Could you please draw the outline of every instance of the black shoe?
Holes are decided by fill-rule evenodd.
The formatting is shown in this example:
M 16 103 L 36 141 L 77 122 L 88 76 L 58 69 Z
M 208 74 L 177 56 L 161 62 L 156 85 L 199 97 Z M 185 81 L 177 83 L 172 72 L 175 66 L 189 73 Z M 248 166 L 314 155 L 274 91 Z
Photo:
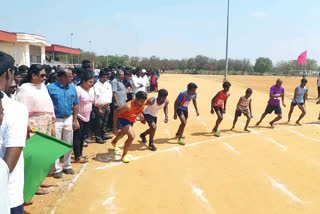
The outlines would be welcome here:
M 63 169 L 63 171 L 65 174 L 69 174 L 73 175 L 74 173 L 73 169 L 69 168 L 70 169 Z
M 53 176 L 54 178 L 59 179 L 63 177 L 62 172 L 57 172 L 59 173 L 54 173 Z
M 149 145 L 149 149 L 152 151 L 156 151 L 158 149 L 153 145 L 155 144 L 151 143 Z
M 105 140 L 113 139 L 112 138 L 112 136 L 106 135 L 102 138 Z
M 147 142 L 146 137 L 142 134 L 140 134 L 140 137 L 143 143 L 146 143 Z
M 103 144 L 105 143 L 104 140 L 99 137 L 96 137 L 96 143 Z

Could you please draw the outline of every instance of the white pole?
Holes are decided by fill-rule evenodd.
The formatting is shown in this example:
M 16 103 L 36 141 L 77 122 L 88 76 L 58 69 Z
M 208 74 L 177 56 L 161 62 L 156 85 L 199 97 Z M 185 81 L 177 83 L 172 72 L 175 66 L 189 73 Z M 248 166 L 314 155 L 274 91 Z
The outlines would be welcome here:
M 229 33 L 229 7 L 230 3 L 229 0 L 228 0 L 227 13 L 227 28 L 226 43 L 226 55 L 225 64 L 226 62 L 225 69 L 225 74 L 224 81 L 227 81 L 228 69 L 228 49 Z

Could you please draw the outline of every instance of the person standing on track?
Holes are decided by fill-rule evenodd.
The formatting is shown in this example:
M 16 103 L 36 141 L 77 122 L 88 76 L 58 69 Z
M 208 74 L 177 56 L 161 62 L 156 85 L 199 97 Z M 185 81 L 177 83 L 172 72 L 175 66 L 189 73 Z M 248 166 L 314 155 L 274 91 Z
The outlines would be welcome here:
M 305 102 L 307 98 L 308 94 L 308 90 L 306 86 L 307 82 L 307 80 L 302 78 L 300 86 L 298 86 L 295 88 L 294 97 L 292 101 L 288 117 L 288 123 L 290 122 L 291 116 L 294 109 L 297 104 L 302 113 L 301 114 L 299 118 L 296 122 L 297 125 L 301 125 L 300 122 L 300 120 L 304 117 L 306 113 L 306 109 Z
M 280 79 L 278 79 L 276 83 L 276 85 L 274 85 L 270 88 L 270 92 L 269 96 L 270 98 L 268 102 L 268 104 L 265 111 L 262 115 L 260 120 L 257 122 L 256 126 L 259 126 L 260 124 L 267 114 L 271 114 L 274 110 L 276 115 L 277 113 L 277 117 L 269 123 L 273 129 L 274 127 L 274 123 L 282 119 L 282 112 L 280 104 L 280 99 L 281 97 L 283 107 L 287 107 L 286 106 L 284 102 L 284 98 L 285 94 L 284 89 L 282 86 L 283 81 Z
M 226 108 L 227 100 L 230 95 L 229 91 L 231 86 L 232 85 L 228 82 L 224 82 L 223 85 L 223 90 L 219 92 L 212 98 L 211 105 L 211 114 L 214 114 L 215 111 L 218 117 L 216 121 L 216 124 L 212 131 L 213 132 L 215 136 L 219 137 L 220 136 L 220 132 L 218 130 L 219 126 L 223 119 L 223 114 L 227 113 L 226 112 Z
M 244 131 L 250 132 L 250 130 L 248 130 L 248 126 L 253 116 L 252 115 L 252 110 L 251 105 L 252 101 L 251 96 L 253 92 L 251 88 L 248 88 L 246 91 L 245 96 L 240 97 L 235 113 L 235 117 L 233 123 L 233 127 L 230 129 L 232 130 L 234 129 L 239 116 L 240 117 L 243 113 L 247 118 L 247 121 L 245 126 Z
M 158 93 L 158 97 L 155 97 L 149 98 L 146 105 L 147 105 L 143 113 L 144 115 L 144 119 L 143 123 L 148 122 L 149 128 L 149 129 L 144 132 L 145 133 L 140 134 L 140 137 L 145 144 L 147 142 L 146 137 L 149 133 L 149 149 L 152 151 L 156 151 L 157 149 L 154 145 L 153 141 L 156 129 L 158 111 L 162 108 L 164 109 L 165 118 L 164 121 L 166 124 L 168 121 L 168 106 L 169 102 L 167 99 L 168 94 L 167 90 L 163 89 L 160 89 Z
M 133 128 L 132 129 L 133 124 L 138 116 L 139 116 L 141 120 L 145 120 L 142 113 L 144 109 L 146 98 L 147 100 L 147 94 L 144 92 L 140 91 L 136 93 L 136 97 L 135 99 L 128 102 L 115 110 L 113 116 L 113 134 L 117 136 L 113 139 L 111 143 L 114 147 L 115 151 L 119 151 L 118 142 L 124 135 L 128 135 L 128 138 L 125 142 L 122 158 L 121 160 L 125 163 L 129 163 L 130 159 L 127 155 L 127 153 L 135 137 L 135 134 Z M 121 130 L 122 131 L 118 132 L 117 125 L 118 119 L 121 126 Z
M 178 130 L 176 134 L 176 138 L 178 138 L 178 143 L 181 145 L 185 145 L 185 143 L 183 139 L 185 138 L 183 135 L 184 129 L 186 125 L 188 117 L 188 106 L 191 100 L 192 100 L 196 111 L 196 115 L 199 116 L 199 111 L 198 111 L 196 99 L 197 97 L 196 89 L 198 88 L 196 84 L 194 83 L 189 83 L 187 87 L 187 91 L 184 91 L 180 93 L 176 100 L 174 104 L 174 119 L 176 120 L 178 116 L 181 122 L 181 123 Z

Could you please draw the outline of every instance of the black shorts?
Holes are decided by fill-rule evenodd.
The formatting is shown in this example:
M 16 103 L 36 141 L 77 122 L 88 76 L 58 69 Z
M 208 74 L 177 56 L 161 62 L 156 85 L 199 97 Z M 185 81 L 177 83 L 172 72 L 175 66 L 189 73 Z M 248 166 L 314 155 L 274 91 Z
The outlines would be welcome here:
M 236 117 L 239 117 L 243 114 L 242 111 L 241 111 L 237 109 L 235 113 Z M 248 109 L 244 109 L 246 110 L 242 110 L 248 115 L 249 113 Z
M 223 114 L 223 109 L 220 107 L 216 106 L 212 107 L 214 108 L 215 112 L 221 112 L 219 113 Z
M 296 106 L 297 104 L 298 103 L 292 102 L 291 104 L 292 106 Z M 301 106 L 305 104 L 302 102 L 303 103 L 299 103 L 300 106 L 301 104 Z
M 177 113 L 180 117 L 180 115 L 184 115 L 184 116 L 187 120 L 188 116 L 188 111 L 183 110 L 179 109 L 177 109 Z
M 282 111 L 280 106 L 276 106 L 268 105 L 266 108 L 265 113 L 270 114 L 274 111 L 275 111 L 275 114 L 282 114 Z
M 144 114 L 145 122 L 146 120 L 149 125 L 150 125 L 154 122 L 156 125 L 157 123 L 157 117 L 153 117 L 152 115 L 148 114 Z

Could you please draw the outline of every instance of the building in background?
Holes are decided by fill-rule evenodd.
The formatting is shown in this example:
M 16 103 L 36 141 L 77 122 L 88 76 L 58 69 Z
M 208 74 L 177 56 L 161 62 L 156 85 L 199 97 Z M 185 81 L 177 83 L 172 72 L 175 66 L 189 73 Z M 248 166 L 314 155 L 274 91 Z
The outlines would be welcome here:
M 46 37 L 39 35 L 24 33 L 15 33 L 3 31 L 0 31 L 0 50 L 11 55 L 15 60 L 16 66 L 25 65 L 29 66 L 32 64 L 38 64 L 61 65 L 69 65 L 76 64 L 73 62 L 78 62 L 78 57 L 73 55 L 80 55 L 80 50 L 59 45 L 51 45 L 46 41 Z

